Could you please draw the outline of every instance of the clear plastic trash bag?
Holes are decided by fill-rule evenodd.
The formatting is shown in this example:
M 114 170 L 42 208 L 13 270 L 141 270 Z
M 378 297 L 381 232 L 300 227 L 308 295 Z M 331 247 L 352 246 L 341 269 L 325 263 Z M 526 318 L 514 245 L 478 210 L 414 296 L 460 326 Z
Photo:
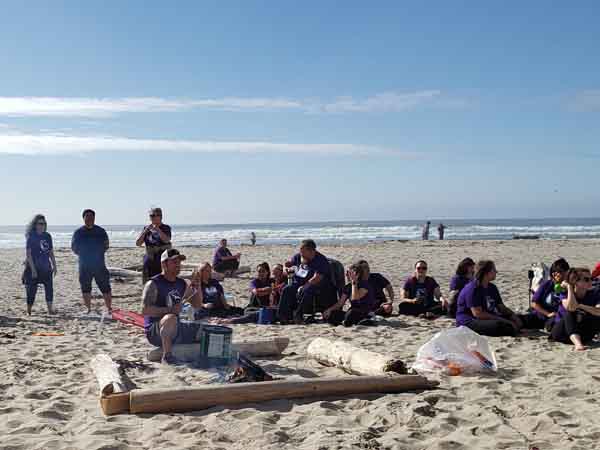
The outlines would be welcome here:
M 487 338 L 476 333 L 467 327 L 461 327 L 445 330 L 438 333 L 418 350 L 416 360 L 412 366 L 415 371 L 427 373 L 441 373 L 452 376 L 464 374 L 487 373 L 495 373 L 498 369 L 495 355 L 488 342 Z

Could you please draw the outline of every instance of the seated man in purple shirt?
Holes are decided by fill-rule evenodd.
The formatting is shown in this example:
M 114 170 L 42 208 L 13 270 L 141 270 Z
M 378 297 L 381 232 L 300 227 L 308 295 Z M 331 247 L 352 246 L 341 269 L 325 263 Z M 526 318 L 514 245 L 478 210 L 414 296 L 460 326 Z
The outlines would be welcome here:
M 142 313 L 144 317 L 146 337 L 151 344 L 163 349 L 162 363 L 172 364 L 176 362 L 171 352 L 173 344 L 188 344 L 198 340 L 199 325 L 192 323 L 181 323 L 179 317 L 183 302 L 188 299 L 194 308 L 200 308 L 203 303 L 202 289 L 195 290 L 183 279 L 178 277 L 181 269 L 181 262 L 187 258 L 175 249 L 164 250 L 161 256 L 162 273 L 154 277 L 146 283 L 142 296 Z
M 215 250 L 213 257 L 213 270 L 217 272 L 230 276 L 235 275 L 236 270 L 239 268 L 240 264 L 241 252 L 233 255 L 227 247 L 227 239 L 222 239 L 219 244 L 219 245 Z
M 293 320 L 297 324 L 304 324 L 304 313 L 315 313 L 315 309 L 323 311 L 337 301 L 337 295 L 332 281 L 330 264 L 326 257 L 317 251 L 316 243 L 310 239 L 302 241 L 299 253 L 295 255 L 285 264 L 289 274 L 293 275 L 293 282 L 284 288 L 281 297 L 278 308 L 278 314 L 281 323 L 288 323 Z

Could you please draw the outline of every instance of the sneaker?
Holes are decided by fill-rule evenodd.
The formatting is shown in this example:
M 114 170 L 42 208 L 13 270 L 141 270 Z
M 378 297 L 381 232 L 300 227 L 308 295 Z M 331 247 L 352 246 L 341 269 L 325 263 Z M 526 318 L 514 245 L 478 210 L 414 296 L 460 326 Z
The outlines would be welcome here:
M 172 353 L 165 353 L 167 354 L 163 354 L 161 361 L 162 364 L 174 365 L 177 364 L 177 360 L 176 359 Z

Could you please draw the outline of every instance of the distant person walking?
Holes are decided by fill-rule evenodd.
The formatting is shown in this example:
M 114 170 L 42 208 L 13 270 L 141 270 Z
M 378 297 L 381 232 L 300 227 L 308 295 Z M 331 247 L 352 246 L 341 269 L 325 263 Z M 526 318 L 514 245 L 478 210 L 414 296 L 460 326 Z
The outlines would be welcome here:
M 231 276 L 235 274 L 240 265 L 241 252 L 233 255 L 227 247 L 227 239 L 221 239 L 221 240 L 213 255 L 213 268 L 216 272 Z
M 171 240 L 172 234 L 170 226 L 162 223 L 163 212 L 161 208 L 156 207 L 149 210 L 150 225 L 145 226 L 142 232 L 137 239 L 136 244 L 138 247 L 145 246 L 146 253 L 143 262 L 143 282 L 145 286 L 147 281 L 158 274 L 162 273 L 161 256 L 164 251 L 171 248 Z
M 256 236 L 255 232 L 251 232 L 250 238 L 252 246 L 255 246 L 256 244 Z
M 438 232 L 439 240 L 444 240 L 444 234 L 445 230 L 447 227 L 442 223 L 440 223 L 437 228 Z
M 26 265 L 22 281 L 26 288 L 27 302 L 27 314 L 31 315 L 32 310 L 39 284 L 44 285 L 45 296 L 47 305 L 48 313 L 53 315 L 53 277 L 57 272 L 57 267 L 53 249 L 52 237 L 47 231 L 47 225 L 45 217 L 39 213 L 31 220 L 26 229 Z
M 429 240 L 430 226 L 431 222 L 429 221 L 427 221 L 423 228 L 422 233 L 422 240 Z
M 92 282 L 94 279 L 103 296 L 106 308 L 110 313 L 112 302 L 112 297 L 109 273 L 105 263 L 105 254 L 109 247 L 109 239 L 105 230 L 95 224 L 95 212 L 90 209 L 85 209 L 83 213 L 84 226 L 76 230 L 72 237 L 71 248 L 74 253 L 78 255 L 79 259 L 79 280 L 81 287 L 83 300 L 88 312 L 91 312 L 91 300 Z

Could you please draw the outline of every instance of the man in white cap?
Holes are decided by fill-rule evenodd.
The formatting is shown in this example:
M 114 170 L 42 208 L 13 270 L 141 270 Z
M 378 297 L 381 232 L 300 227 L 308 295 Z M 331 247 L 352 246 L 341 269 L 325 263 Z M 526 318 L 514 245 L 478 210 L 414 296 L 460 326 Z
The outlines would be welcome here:
M 192 323 L 182 323 L 179 319 L 183 301 L 189 301 L 194 308 L 201 309 L 203 302 L 202 291 L 193 289 L 184 279 L 178 277 L 181 270 L 181 262 L 187 258 L 175 249 L 168 249 L 163 252 L 161 256 L 162 273 L 152 278 L 145 284 L 142 296 L 142 313 L 144 317 L 146 337 L 151 344 L 163 349 L 162 363 L 172 364 L 176 362 L 172 352 L 172 344 L 178 344 L 191 343 L 197 340 L 197 335 L 200 329 L 200 325 Z

